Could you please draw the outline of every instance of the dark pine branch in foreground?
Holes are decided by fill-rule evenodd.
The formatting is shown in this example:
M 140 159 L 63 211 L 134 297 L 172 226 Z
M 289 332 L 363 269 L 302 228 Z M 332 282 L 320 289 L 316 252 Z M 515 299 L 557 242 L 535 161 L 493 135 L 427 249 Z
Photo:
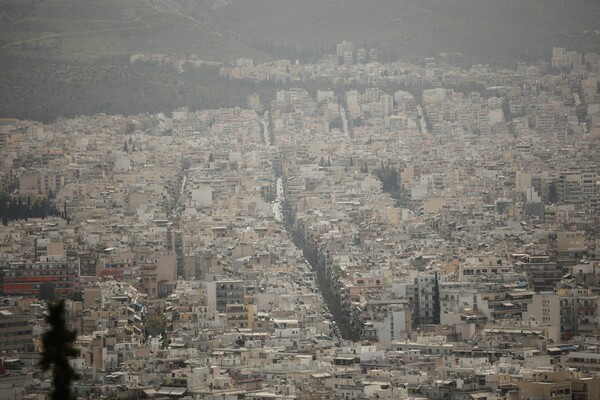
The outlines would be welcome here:
M 76 338 L 76 331 L 68 329 L 65 317 L 65 304 L 63 299 L 56 303 L 48 303 L 48 314 L 45 319 L 50 328 L 43 334 L 42 339 L 43 350 L 40 365 L 44 371 L 52 369 L 53 377 L 52 391 L 50 397 L 51 400 L 74 400 L 75 398 L 71 390 L 71 383 L 78 378 L 77 375 L 69 363 L 69 358 L 78 356 L 79 352 L 74 346 Z

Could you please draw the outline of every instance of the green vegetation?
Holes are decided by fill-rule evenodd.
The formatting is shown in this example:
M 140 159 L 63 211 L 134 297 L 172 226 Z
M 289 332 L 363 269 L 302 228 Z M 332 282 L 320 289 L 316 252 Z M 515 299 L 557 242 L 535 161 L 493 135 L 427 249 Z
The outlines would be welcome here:
M 236 106 L 245 107 L 248 93 L 258 93 L 263 98 L 271 98 L 278 86 L 267 83 L 255 83 L 224 78 L 219 76 L 217 68 L 213 67 L 191 68 L 179 74 L 170 67 L 151 63 L 136 63 L 132 65 L 123 57 L 104 58 L 98 63 L 73 62 L 69 63 L 53 60 L 37 61 L 27 58 L 10 58 L 0 65 L 0 113 L 0 117 L 11 117 L 50 121 L 60 116 L 69 117 L 99 113 L 129 115 L 143 113 L 170 112 L 177 107 L 186 106 L 193 110 Z
M 36 199 L 34 200 L 29 196 L 25 198 L 17 196 L 12 196 L 6 193 L 0 193 L 0 220 L 4 226 L 11 220 L 15 220 L 31 218 L 44 218 L 48 216 L 59 216 L 66 219 L 67 216 L 62 213 L 50 202 L 49 198 L 45 197 L 41 199 Z
M 486 91 L 486 87 L 484 84 L 472 81 L 465 81 L 467 82 L 462 82 L 456 85 L 447 85 L 447 89 L 452 89 L 456 92 L 462 93 L 466 95 L 470 95 L 472 93 L 476 92 L 485 97 Z
M 220 76 L 216 66 L 188 67 L 183 73 L 177 73 L 172 67 L 150 62 L 129 63 L 128 57 L 105 57 L 95 62 L 64 61 L 48 59 L 36 60 L 30 57 L 8 57 L 0 65 L 0 109 L 0 117 L 11 117 L 49 122 L 59 117 L 71 117 L 101 113 L 112 115 L 130 115 L 163 112 L 168 114 L 177 107 L 186 106 L 192 111 L 224 107 L 246 107 L 248 94 L 257 93 L 265 105 L 274 97 L 277 90 L 287 89 L 291 86 L 303 88 L 313 94 L 325 84 L 339 97 L 352 88 L 363 92 L 370 84 L 334 84 L 316 81 L 294 82 L 290 85 L 230 79 Z M 404 87 L 397 84 L 389 84 L 385 89 L 389 94 Z M 342 129 L 339 117 L 331 126 Z M 128 149 L 132 151 L 132 146 L 128 143 Z M 272 123 L 269 131 L 273 134 Z
M 145 324 L 145 337 L 147 338 L 150 336 L 156 337 L 160 335 L 164 337 L 165 333 L 165 321 L 163 316 L 152 316 L 148 318 Z
M 382 189 L 384 193 L 388 193 L 395 194 L 400 190 L 399 181 L 399 175 L 394 166 L 384 166 L 382 161 L 380 168 L 373 172 L 382 183 L 383 184 Z

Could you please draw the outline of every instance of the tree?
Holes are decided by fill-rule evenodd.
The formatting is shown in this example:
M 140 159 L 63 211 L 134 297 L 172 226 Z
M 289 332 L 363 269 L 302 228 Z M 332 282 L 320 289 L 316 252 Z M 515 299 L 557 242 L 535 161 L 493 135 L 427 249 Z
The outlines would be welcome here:
M 77 291 L 67 294 L 66 298 L 72 301 L 83 302 L 83 295 L 82 291 Z
M 67 328 L 65 316 L 65 304 L 63 299 L 56 303 L 48 303 L 48 313 L 44 319 L 49 325 L 49 329 L 43 334 L 42 339 L 43 350 L 40 365 L 44 371 L 51 369 L 53 374 L 52 391 L 50 395 L 50 400 L 75 400 L 75 396 L 71 393 L 71 382 L 79 378 L 69 363 L 69 358 L 78 356 L 79 352 L 74 346 L 76 338 L 76 332 Z
M 237 348 L 241 348 L 244 347 L 245 343 L 245 342 L 241 337 L 237 339 L 236 339 L 235 343 Z
M 145 332 L 146 338 L 149 336 L 158 337 L 156 336 L 163 335 L 164 337 L 165 331 L 165 322 L 163 316 L 155 316 L 150 318 L 146 321 L 145 328 Z
M 30 218 L 44 218 L 49 215 L 56 216 L 60 216 L 60 213 L 54 204 L 51 204 L 49 197 L 46 197 L 42 199 L 32 199 L 31 197 L 27 197 L 24 202 L 23 197 L 17 197 L 5 192 L 0 192 L 0 219 L 5 225 L 9 221 Z
M 433 307 L 433 323 L 436 324 L 440 324 L 440 313 L 441 309 L 440 306 L 439 279 L 438 274 L 436 271 L 434 275 L 435 277 L 434 287 L 433 300 L 434 300 Z
M 44 282 L 39 285 L 41 286 L 40 287 L 38 293 L 38 297 L 40 300 L 44 300 L 49 302 L 53 302 L 57 300 L 57 296 L 54 283 L 52 282 Z
M 548 202 L 553 204 L 558 203 L 559 199 L 557 183 L 554 181 L 550 181 L 548 187 Z
M 399 175 L 396 170 L 394 166 L 384 166 L 384 163 L 382 161 L 380 169 L 373 171 L 377 177 L 382 183 L 382 188 L 383 192 L 388 193 L 394 193 L 398 192 L 399 188 L 399 184 L 398 183 L 399 179 Z

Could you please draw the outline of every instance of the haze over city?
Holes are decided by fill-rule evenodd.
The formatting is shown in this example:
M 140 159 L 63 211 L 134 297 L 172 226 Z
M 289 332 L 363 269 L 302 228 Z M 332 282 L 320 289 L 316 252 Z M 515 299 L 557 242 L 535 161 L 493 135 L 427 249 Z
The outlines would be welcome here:
M 30 0 L 0 0 L 0 400 L 93 399 L 424 399 L 495 400 L 600 399 L 600 3 L 589 0 L 328 0 Z

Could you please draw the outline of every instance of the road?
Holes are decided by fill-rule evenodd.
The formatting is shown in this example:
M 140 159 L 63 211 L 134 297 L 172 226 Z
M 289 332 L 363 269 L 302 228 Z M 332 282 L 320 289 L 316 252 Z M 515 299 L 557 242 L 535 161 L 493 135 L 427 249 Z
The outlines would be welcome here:
M 263 129 L 263 137 L 264 143 L 268 146 L 273 145 L 270 141 L 269 119 L 269 113 L 270 112 L 266 111 L 263 117 L 260 121 L 261 124 Z
M 351 138 L 350 133 L 348 121 L 345 109 L 340 105 L 339 108 L 340 115 L 342 122 L 342 126 L 345 137 L 349 139 Z
M 284 200 L 284 196 L 283 185 L 282 177 L 277 178 L 276 198 L 272 205 L 275 220 L 280 223 L 283 221 L 282 204 Z

